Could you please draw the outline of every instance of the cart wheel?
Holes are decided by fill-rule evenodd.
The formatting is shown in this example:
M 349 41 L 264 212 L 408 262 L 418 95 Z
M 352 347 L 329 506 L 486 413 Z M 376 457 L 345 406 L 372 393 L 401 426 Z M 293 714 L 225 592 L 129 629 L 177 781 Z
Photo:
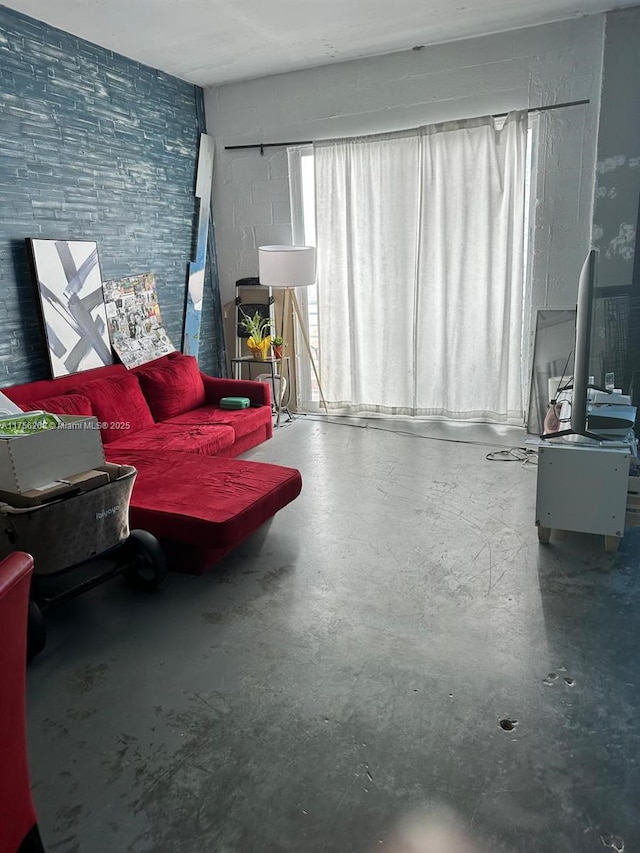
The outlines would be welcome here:
M 551 532 L 551 528 L 539 525 L 537 529 L 538 533 L 538 538 L 539 542 L 545 544 L 549 543 L 550 539 Z
M 132 530 L 125 545 L 127 565 L 123 571 L 123 575 L 127 583 L 134 588 L 148 591 L 157 588 L 165 578 L 167 573 L 166 559 L 161 546 L 156 537 L 144 530 Z
M 36 602 L 30 599 L 28 607 L 27 634 L 27 661 L 29 662 L 44 649 L 46 642 L 46 625 L 41 611 Z

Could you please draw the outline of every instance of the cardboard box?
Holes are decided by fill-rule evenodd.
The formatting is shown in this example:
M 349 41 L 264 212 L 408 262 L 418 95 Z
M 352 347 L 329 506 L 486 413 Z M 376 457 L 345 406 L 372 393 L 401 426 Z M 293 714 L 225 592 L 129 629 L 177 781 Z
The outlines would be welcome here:
M 109 472 L 102 470 L 91 470 L 72 475 L 62 480 L 55 481 L 40 488 L 20 493 L 13 493 L 0 491 L 0 500 L 14 507 L 27 507 L 38 506 L 59 499 L 86 492 L 110 482 Z
M 44 487 L 55 481 L 67 479 L 73 475 L 100 467 L 106 463 L 98 423 L 96 417 L 87 417 L 60 415 L 61 425 L 57 428 L 22 436 L 0 437 L 0 491 L 16 494 Z

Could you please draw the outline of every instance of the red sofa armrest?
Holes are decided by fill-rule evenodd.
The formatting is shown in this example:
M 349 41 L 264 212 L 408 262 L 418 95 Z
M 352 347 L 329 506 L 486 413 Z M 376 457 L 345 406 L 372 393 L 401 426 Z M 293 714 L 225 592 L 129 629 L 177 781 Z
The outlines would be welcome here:
M 271 388 L 269 383 L 249 380 L 240 380 L 219 378 L 201 374 L 205 388 L 206 402 L 214 404 L 218 403 L 221 398 L 227 396 L 243 396 L 249 398 L 252 406 L 271 405 Z

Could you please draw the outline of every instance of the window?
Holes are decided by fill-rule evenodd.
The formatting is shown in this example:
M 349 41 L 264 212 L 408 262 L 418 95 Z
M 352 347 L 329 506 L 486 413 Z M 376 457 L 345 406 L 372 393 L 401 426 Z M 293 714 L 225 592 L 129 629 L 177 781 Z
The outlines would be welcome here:
M 295 244 L 316 245 L 314 153 L 312 145 L 288 149 L 289 162 L 293 240 Z M 536 145 L 538 130 L 538 116 L 532 116 L 528 122 L 525 179 L 524 229 L 525 241 L 523 257 L 524 275 L 524 297 L 522 301 L 522 386 L 526 395 L 529 389 L 528 342 L 528 318 L 530 311 L 530 278 L 531 272 L 533 213 L 535 199 L 531 194 L 532 181 L 536 166 Z M 319 391 L 305 350 L 299 352 L 298 376 L 298 406 L 303 410 L 316 411 L 319 406 Z M 317 286 L 302 289 L 300 303 L 307 319 L 309 338 L 313 353 L 318 363 L 321 356 L 319 349 L 318 303 Z M 523 413 L 528 403 L 523 400 Z
M 294 245 L 316 246 L 314 157 L 312 145 L 288 149 L 292 221 L 292 233 Z M 305 411 L 318 409 L 319 391 L 305 348 L 300 348 L 298 367 L 298 407 Z M 297 293 L 303 314 L 306 318 L 310 345 L 317 363 L 319 363 L 319 350 L 317 288 L 315 284 L 313 286 L 299 289 Z

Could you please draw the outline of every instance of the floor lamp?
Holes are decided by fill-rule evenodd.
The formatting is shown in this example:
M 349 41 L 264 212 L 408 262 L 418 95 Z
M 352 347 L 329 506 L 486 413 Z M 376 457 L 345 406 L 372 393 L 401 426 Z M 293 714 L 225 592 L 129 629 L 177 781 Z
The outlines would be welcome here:
M 291 305 L 297 319 L 318 386 L 320 395 L 325 411 L 328 412 L 315 361 L 309 341 L 305 320 L 302 314 L 295 291 L 299 287 L 307 287 L 315 283 L 315 264 L 316 254 L 315 247 L 287 245 L 259 246 L 259 279 L 261 285 L 284 289 L 282 312 L 282 332 L 284 336 L 284 324 Z

